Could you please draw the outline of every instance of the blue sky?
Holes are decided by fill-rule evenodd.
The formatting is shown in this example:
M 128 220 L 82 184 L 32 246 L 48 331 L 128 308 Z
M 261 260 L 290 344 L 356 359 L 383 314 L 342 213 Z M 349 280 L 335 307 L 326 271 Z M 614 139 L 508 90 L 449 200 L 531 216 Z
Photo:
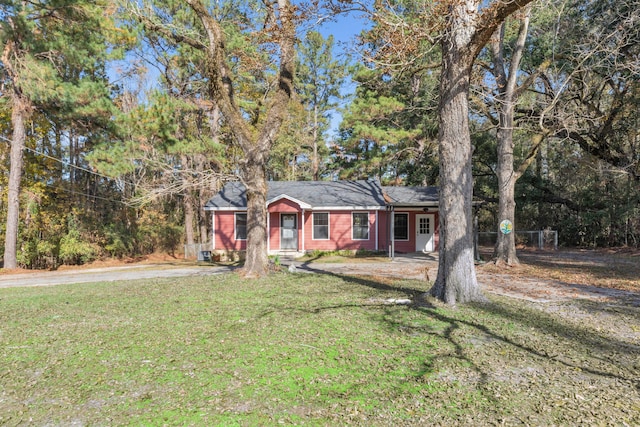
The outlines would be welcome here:
M 314 27 L 325 37 L 333 34 L 335 43 L 334 50 L 334 57 L 338 58 L 348 52 L 352 53 L 354 42 L 356 37 L 365 27 L 365 21 L 361 18 L 352 15 L 350 16 L 341 16 L 332 21 L 324 21 L 320 26 Z M 112 63 L 109 71 L 112 81 L 127 85 L 132 84 L 136 86 L 138 83 L 133 80 L 127 79 L 121 79 L 121 74 L 122 70 L 129 68 L 133 61 L 140 60 L 136 55 L 130 54 L 127 58 L 121 61 L 115 61 Z M 143 91 L 140 95 L 145 98 L 147 91 L 157 88 L 159 74 L 157 69 L 151 64 L 142 62 L 141 65 L 147 66 L 148 72 L 146 80 L 143 84 Z M 328 133 L 335 135 L 341 119 L 340 115 L 336 110 L 332 115 L 331 131 Z M 342 91 L 343 95 L 348 95 L 354 92 L 355 86 L 350 79 L 346 79 Z M 136 90 L 136 87 L 129 87 L 129 90 Z
M 326 21 L 317 29 L 326 39 L 330 34 L 334 36 L 335 45 L 334 50 L 334 56 L 339 57 L 347 53 L 352 53 L 354 42 L 357 35 L 365 28 L 362 18 L 344 16 L 335 21 Z M 336 136 L 338 128 L 342 118 L 338 111 L 333 112 L 329 134 L 331 136 Z M 352 94 L 355 89 L 355 85 L 348 78 L 344 83 L 342 90 L 342 94 L 346 96 Z

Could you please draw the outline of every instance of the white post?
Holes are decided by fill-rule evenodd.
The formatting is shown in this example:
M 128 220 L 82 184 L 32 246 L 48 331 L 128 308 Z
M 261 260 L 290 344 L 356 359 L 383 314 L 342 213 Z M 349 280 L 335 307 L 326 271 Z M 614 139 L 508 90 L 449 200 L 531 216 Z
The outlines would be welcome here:
M 216 218 L 215 211 L 212 211 L 212 250 L 215 250 L 216 248 L 216 244 L 215 233 L 216 229 L 215 226 L 215 222 Z
M 302 249 L 301 247 L 302 252 L 305 252 L 305 209 L 302 209 L 301 228 L 302 226 Z
M 539 245 L 539 249 L 544 249 L 544 231 L 542 230 L 540 230 L 538 236 Z
M 378 238 L 378 231 L 379 225 L 378 221 L 379 219 L 379 212 L 377 209 L 375 212 L 375 251 L 377 252 L 379 247 Z
M 390 229 L 391 239 L 391 260 L 393 261 L 395 257 L 395 241 L 394 237 L 395 227 L 395 209 L 396 208 L 392 207 L 391 212 L 391 225 Z

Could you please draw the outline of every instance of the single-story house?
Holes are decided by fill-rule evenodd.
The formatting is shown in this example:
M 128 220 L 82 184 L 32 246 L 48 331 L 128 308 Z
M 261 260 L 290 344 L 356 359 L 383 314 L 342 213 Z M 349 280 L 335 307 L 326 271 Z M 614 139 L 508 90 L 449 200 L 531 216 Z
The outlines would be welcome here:
M 372 180 L 354 181 L 284 181 L 268 183 L 267 208 L 268 247 L 269 253 L 345 250 L 387 251 L 390 255 L 396 252 L 429 252 L 438 250 L 438 193 L 436 187 L 403 187 L 381 186 L 379 182 Z M 229 182 L 205 206 L 205 210 L 211 212 L 213 228 L 212 247 L 214 251 L 241 251 L 246 249 L 247 206 L 245 186 L 239 182 Z

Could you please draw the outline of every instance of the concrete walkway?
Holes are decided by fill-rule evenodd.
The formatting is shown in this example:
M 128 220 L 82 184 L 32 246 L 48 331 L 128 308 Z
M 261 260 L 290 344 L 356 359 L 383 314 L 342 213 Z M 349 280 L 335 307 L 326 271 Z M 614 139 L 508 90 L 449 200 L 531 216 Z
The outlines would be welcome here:
M 322 258 L 310 261 L 283 260 L 283 265 L 294 265 L 296 269 L 305 272 L 328 273 L 348 275 L 399 278 L 403 279 L 424 280 L 435 280 L 438 266 L 438 260 L 437 253 L 412 253 L 408 254 L 397 255 L 393 260 L 386 258 L 382 258 L 378 261 L 364 260 L 355 260 L 351 262 L 324 262 Z

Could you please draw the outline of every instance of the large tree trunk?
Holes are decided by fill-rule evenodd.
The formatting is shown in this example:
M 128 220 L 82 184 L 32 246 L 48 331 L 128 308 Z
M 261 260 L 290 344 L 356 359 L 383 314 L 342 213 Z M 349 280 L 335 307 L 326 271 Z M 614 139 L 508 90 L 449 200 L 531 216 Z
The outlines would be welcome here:
M 183 200 L 184 214 L 184 223 L 186 239 L 186 245 L 195 245 L 195 236 L 194 227 L 196 220 L 196 214 L 194 206 L 194 198 L 191 189 L 187 189 L 184 196 Z
M 514 165 L 514 112 L 518 96 L 517 83 L 518 72 L 523 53 L 528 32 L 530 10 L 527 10 L 520 23 L 518 37 L 513 50 L 508 74 L 504 59 L 505 45 L 505 25 L 503 24 L 495 36 L 491 45 L 494 65 L 492 69 L 498 86 L 497 103 L 498 118 L 497 141 L 497 171 L 499 202 L 498 213 L 498 223 L 507 220 L 513 225 L 512 232 L 506 234 L 501 232 L 498 224 L 497 237 L 494 253 L 494 258 L 497 265 L 504 264 L 512 266 L 519 265 L 515 244 L 515 184 L 521 173 L 516 171 Z M 526 168 L 527 160 L 521 166 Z
M 439 145 L 440 189 L 439 199 L 440 215 L 439 267 L 436 281 L 430 292 L 435 297 L 451 305 L 485 299 L 480 292 L 475 272 L 472 224 L 472 197 L 473 193 L 472 160 L 472 150 L 468 118 L 468 94 L 474 54 L 469 47 L 472 36 L 475 30 L 473 19 L 468 14 L 475 6 L 463 4 L 451 8 L 449 28 L 442 40 L 443 53 L 440 89 L 439 120 Z
M 208 74 L 210 91 L 212 98 L 220 108 L 238 145 L 243 151 L 245 158 L 242 168 L 242 179 L 247 189 L 247 247 L 244 271 L 246 276 L 257 277 L 265 275 L 268 271 L 267 232 L 267 212 L 266 201 L 267 195 L 266 166 L 271 148 L 276 138 L 285 117 L 287 105 L 294 93 L 293 80 L 295 73 L 295 9 L 288 0 L 279 0 L 269 4 L 279 17 L 278 36 L 280 64 L 277 80 L 277 88 L 266 110 L 266 117 L 257 132 L 248 125 L 243 112 L 236 102 L 232 81 L 233 73 L 227 65 L 227 55 L 224 31 L 219 22 L 209 13 L 201 0 L 186 0 L 201 20 L 208 36 Z
M 197 214 L 197 224 L 201 243 L 207 243 L 210 238 L 208 231 L 208 224 L 207 220 L 208 216 L 208 212 L 204 211 L 204 205 L 207 201 L 214 193 L 211 191 L 212 183 L 207 183 L 209 185 L 198 188 L 195 196 L 196 200 Z M 195 155 L 195 166 L 198 173 L 205 173 L 206 164 L 207 164 L 206 157 L 200 153 Z
M 194 229 L 196 220 L 195 201 L 193 186 L 193 182 L 186 182 L 183 198 L 184 220 L 184 225 L 187 245 L 195 245 L 195 234 Z M 181 156 L 181 162 L 184 168 L 188 168 L 190 163 L 186 155 L 182 154 Z M 182 179 L 189 180 L 186 177 Z
M 267 206 L 266 202 L 267 192 L 267 183 L 266 176 L 265 161 L 247 161 L 243 168 L 243 181 L 246 187 L 247 203 L 247 245 L 246 258 L 244 266 L 244 275 L 247 277 L 259 277 L 265 275 L 268 271 L 267 224 Z
M 17 246 L 19 226 L 19 217 L 20 207 L 19 202 L 20 192 L 20 188 L 23 166 L 23 152 L 25 145 L 26 134 L 25 125 L 29 115 L 30 110 L 28 101 L 23 98 L 19 94 L 15 93 L 12 97 L 12 111 L 11 120 L 13 130 L 10 157 L 10 167 L 8 187 L 7 218 L 6 227 L 4 257 L 4 268 L 9 269 L 17 268 Z
M 514 158 L 513 151 L 514 147 L 513 136 L 513 102 L 508 103 L 512 105 L 504 105 L 506 112 L 499 114 L 502 116 L 497 134 L 497 140 L 498 144 L 497 151 L 498 156 L 497 171 L 499 194 L 498 219 L 499 223 L 506 220 L 510 221 L 514 226 L 511 233 L 506 234 L 501 232 L 498 225 L 496 245 L 494 252 L 495 261 L 497 265 L 506 264 L 511 266 L 518 265 L 519 261 L 517 257 L 515 243 L 515 186 L 517 178 L 514 168 Z
M 447 10 L 445 27 L 441 38 L 442 56 L 442 69 L 440 87 L 439 122 L 440 188 L 440 239 L 438 276 L 430 294 L 450 304 L 485 300 L 479 288 L 475 272 L 472 224 L 472 206 L 473 184 L 471 157 L 472 151 L 468 121 L 468 96 L 472 65 L 480 50 L 484 47 L 500 24 L 513 12 L 526 5 L 533 0 L 504 0 L 487 3 L 480 0 L 463 0 L 451 3 Z

